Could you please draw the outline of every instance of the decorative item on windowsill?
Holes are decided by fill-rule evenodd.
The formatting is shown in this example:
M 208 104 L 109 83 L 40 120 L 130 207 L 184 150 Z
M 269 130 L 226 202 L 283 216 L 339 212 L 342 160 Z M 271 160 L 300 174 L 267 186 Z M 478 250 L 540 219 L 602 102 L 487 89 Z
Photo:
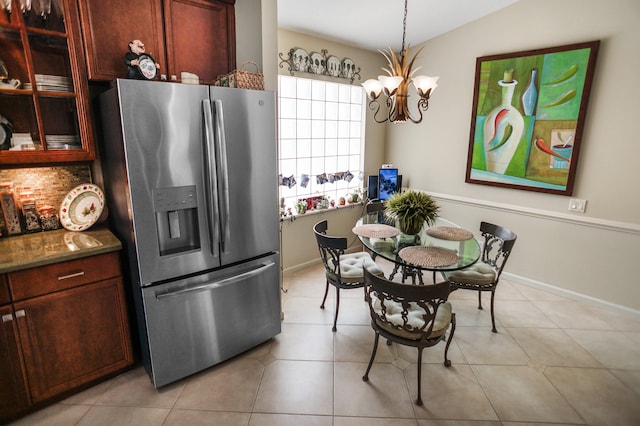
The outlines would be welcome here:
M 389 65 L 389 69 L 382 68 L 388 75 L 381 75 L 377 79 L 370 79 L 362 83 L 369 99 L 369 109 L 375 110 L 374 120 L 379 123 L 389 122 L 396 123 L 410 121 L 414 123 L 421 123 L 423 116 L 423 112 L 428 109 L 430 96 L 437 86 L 438 77 L 430 77 L 421 75 L 413 76 L 421 67 L 413 69 L 414 63 L 422 48 L 409 60 L 410 43 L 405 49 L 407 7 L 407 0 L 405 0 L 404 13 L 402 48 L 398 55 L 389 47 L 389 52 L 379 51 L 385 57 Z M 419 96 L 417 104 L 418 118 L 410 112 L 408 103 L 409 97 L 409 86 L 412 82 Z M 381 107 L 378 99 L 384 91 L 386 98 L 387 115 L 382 119 L 377 117 Z
M 264 90 L 264 76 L 259 71 L 258 65 L 254 62 L 250 61 L 246 61 L 239 68 L 228 74 L 219 76 L 214 83 L 215 86 L 250 89 L 255 90 Z M 249 64 L 255 66 L 256 70 L 255 72 L 244 70 L 245 66 Z
M 129 52 L 126 53 L 124 57 L 124 61 L 127 66 L 127 78 L 131 79 L 152 80 L 156 78 L 160 66 L 153 58 L 150 53 L 146 54 L 145 46 L 141 41 L 136 39 L 129 42 L 128 45 Z
M 432 197 L 426 193 L 412 190 L 399 193 L 394 193 L 386 202 L 385 214 L 387 218 L 398 222 L 399 227 L 402 233 L 410 235 L 417 235 L 425 224 L 429 225 L 433 224 L 438 216 L 439 207 Z
M 303 214 L 306 212 L 307 208 L 307 202 L 303 200 L 301 200 L 297 202 L 295 206 L 296 208 L 297 214 Z

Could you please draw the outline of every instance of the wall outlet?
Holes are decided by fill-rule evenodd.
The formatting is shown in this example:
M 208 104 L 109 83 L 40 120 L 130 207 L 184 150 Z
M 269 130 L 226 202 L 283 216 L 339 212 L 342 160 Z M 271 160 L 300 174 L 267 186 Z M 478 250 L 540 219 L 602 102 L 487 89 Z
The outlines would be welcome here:
M 581 199 L 576 199 L 572 198 L 570 200 L 568 209 L 569 211 L 585 213 L 586 207 L 587 200 Z

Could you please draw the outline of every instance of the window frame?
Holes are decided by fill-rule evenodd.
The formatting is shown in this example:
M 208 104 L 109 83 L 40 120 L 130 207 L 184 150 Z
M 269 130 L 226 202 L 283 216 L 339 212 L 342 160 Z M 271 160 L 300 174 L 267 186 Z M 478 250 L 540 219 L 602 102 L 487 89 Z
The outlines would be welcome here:
M 283 75 L 278 75 L 278 168 L 280 177 L 279 190 L 281 214 L 296 213 L 296 205 L 298 201 L 316 197 L 327 200 L 327 205 L 339 205 L 341 197 L 347 198 L 354 193 L 362 194 L 366 119 L 366 95 L 362 87 L 330 81 Z M 308 180 L 306 188 L 302 186 Z M 308 207 L 314 206 L 309 202 Z

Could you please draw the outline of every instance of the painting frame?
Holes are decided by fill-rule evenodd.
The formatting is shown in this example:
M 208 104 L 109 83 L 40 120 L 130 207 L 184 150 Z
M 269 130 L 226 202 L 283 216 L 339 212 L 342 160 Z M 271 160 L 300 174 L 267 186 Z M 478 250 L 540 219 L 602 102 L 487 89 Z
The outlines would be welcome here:
M 573 192 L 582 137 L 600 40 L 532 50 L 478 57 L 476 63 L 474 91 L 465 182 L 493 186 L 570 196 Z

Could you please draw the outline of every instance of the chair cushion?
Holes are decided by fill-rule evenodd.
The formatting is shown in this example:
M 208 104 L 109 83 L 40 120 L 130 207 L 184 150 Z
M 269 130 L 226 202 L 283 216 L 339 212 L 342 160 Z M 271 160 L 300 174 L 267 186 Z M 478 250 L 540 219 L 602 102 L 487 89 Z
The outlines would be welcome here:
M 361 282 L 363 279 L 363 266 L 370 272 L 375 275 L 383 275 L 383 271 L 372 259 L 369 253 L 363 252 L 358 252 L 354 253 L 343 254 L 340 258 L 340 272 L 343 282 Z
M 452 312 L 452 307 L 449 301 L 439 305 L 432 332 L 429 336 L 430 339 L 439 337 L 445 334 L 451 322 Z M 398 302 L 389 300 L 385 300 L 386 312 L 386 317 L 387 321 L 395 325 L 402 327 L 404 323 L 402 317 L 402 305 Z M 412 302 L 408 310 L 407 320 L 407 324 L 414 328 L 419 329 L 425 325 L 423 315 L 425 310 Z M 412 340 L 419 340 L 421 337 L 420 332 L 412 332 L 402 329 L 397 329 L 386 323 L 376 320 L 377 325 L 392 334 L 401 337 Z M 376 298 L 374 301 L 374 310 L 378 315 L 382 315 L 381 305 L 380 300 Z
M 477 262 L 476 264 L 464 269 L 456 271 L 448 272 L 444 274 L 446 279 L 455 283 L 468 283 L 472 285 L 486 286 L 490 286 L 494 284 L 496 276 L 496 273 L 494 269 L 488 265 L 482 262 Z

